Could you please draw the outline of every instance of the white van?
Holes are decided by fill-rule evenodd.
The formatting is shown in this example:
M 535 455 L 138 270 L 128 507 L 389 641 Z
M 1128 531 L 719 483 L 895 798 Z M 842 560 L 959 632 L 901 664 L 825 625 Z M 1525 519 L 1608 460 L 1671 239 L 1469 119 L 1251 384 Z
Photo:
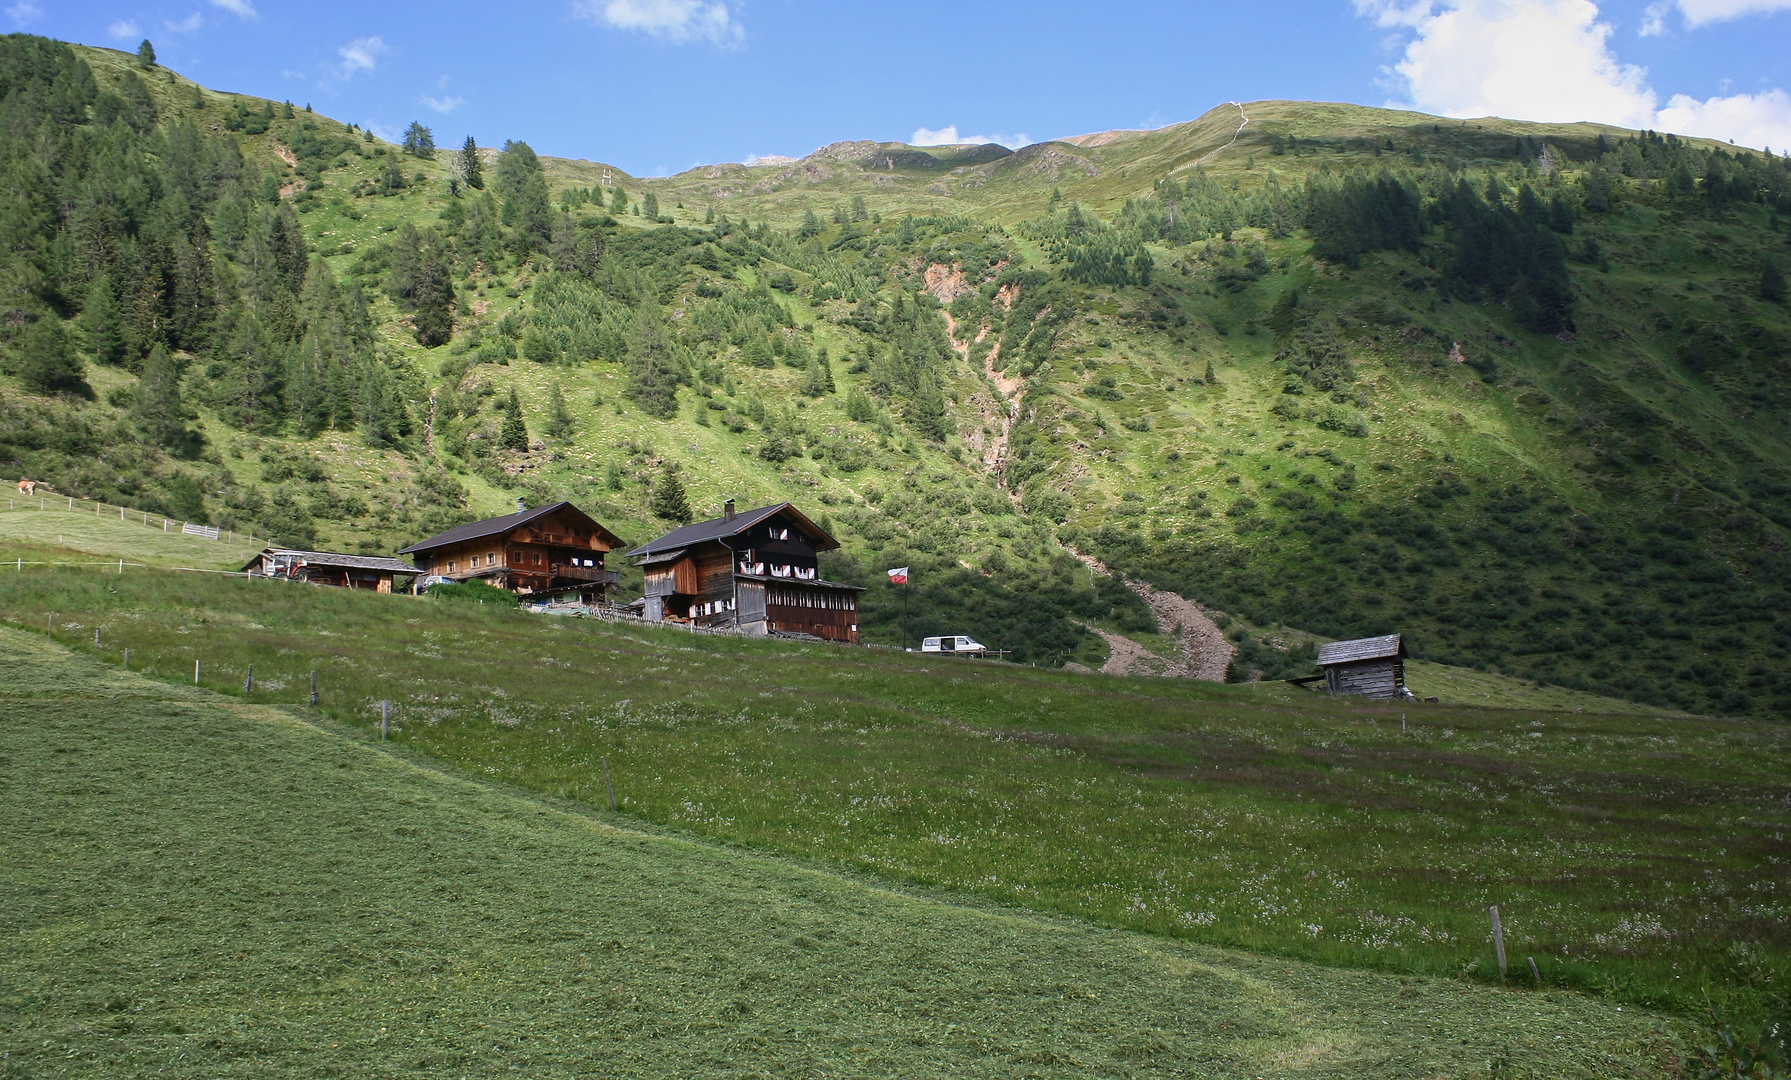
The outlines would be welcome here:
M 955 655 L 985 655 L 988 651 L 986 646 L 967 636 L 924 637 L 922 644 L 922 653 L 939 653 Z

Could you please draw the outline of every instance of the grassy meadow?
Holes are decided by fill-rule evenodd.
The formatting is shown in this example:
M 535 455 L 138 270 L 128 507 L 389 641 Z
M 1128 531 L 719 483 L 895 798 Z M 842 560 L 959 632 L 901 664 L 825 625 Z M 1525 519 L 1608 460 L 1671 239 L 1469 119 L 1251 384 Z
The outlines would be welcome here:
M 1769 1010 L 1785 968 L 1786 729 L 1769 723 L 1560 707 L 1502 709 L 1337 702 L 1279 685 L 1233 686 L 1078 675 L 1002 664 L 928 661 L 892 651 L 762 642 L 533 616 L 485 606 L 132 569 L 122 575 L 66 566 L 0 576 L 0 617 L 40 634 L 55 612 L 57 640 L 102 656 L 169 682 L 188 683 L 197 658 L 207 687 L 241 696 L 248 665 L 255 665 L 254 703 L 300 703 L 316 669 L 325 713 L 366 732 L 389 701 L 396 742 L 472 773 L 597 808 L 607 804 L 600 764 L 606 757 L 623 812 L 645 822 L 1101 924 L 1336 965 L 1496 981 L 1485 907 L 1499 903 L 1517 970 L 1533 955 L 1548 986 L 1577 988 L 1630 1004 L 1699 1012 L 1707 996 L 1747 1015 Z M 27 561 L 52 553 L 17 545 Z
M 1340 970 L 1140 934 L 909 888 L 716 844 L 440 768 L 400 743 L 382 744 L 303 709 L 248 703 L 130 673 L 15 629 L 0 630 L 0 746 L 11 781 L 0 787 L 0 901 L 8 912 L 0 956 L 0 1072 L 9 1077 L 588 1076 L 1393 1077 L 1670 1076 L 1682 1034 L 1672 1019 L 1571 994 Z M 345 608 L 323 622 L 347 632 Z

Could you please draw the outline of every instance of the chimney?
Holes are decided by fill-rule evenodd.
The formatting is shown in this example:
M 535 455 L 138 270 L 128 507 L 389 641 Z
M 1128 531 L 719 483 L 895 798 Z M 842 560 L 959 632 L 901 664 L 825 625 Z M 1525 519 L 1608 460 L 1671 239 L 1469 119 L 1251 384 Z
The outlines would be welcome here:
M 731 521 L 735 519 L 736 513 L 734 499 L 730 498 L 724 502 L 724 520 Z
M 525 501 L 522 497 L 519 496 L 516 501 L 516 511 L 519 513 L 524 512 L 527 508 Z

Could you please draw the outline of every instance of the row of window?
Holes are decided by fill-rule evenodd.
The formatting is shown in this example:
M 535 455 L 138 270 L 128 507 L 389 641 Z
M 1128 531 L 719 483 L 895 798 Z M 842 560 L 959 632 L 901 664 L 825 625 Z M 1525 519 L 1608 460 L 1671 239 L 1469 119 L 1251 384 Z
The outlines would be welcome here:
M 707 602 L 693 605 L 691 611 L 692 615 L 700 615 L 705 616 L 719 614 L 729 611 L 735 610 L 735 600 L 730 599 Z
M 850 593 L 821 592 L 808 590 L 786 590 L 773 587 L 768 589 L 767 600 L 769 604 L 781 606 L 856 611 L 856 597 Z
M 775 578 L 792 578 L 798 580 L 815 580 L 817 576 L 816 568 L 795 566 L 784 564 L 769 564 L 769 575 Z M 743 561 L 738 564 L 740 573 L 757 576 L 764 576 L 767 572 L 767 563 L 760 561 L 753 562 Z
M 516 566 L 534 565 L 541 566 L 546 564 L 546 555 L 540 551 L 530 552 L 512 550 L 510 554 L 509 565 Z M 497 553 L 487 553 L 482 556 L 476 555 L 468 559 L 468 570 L 475 570 L 485 566 L 496 565 Z M 574 566 L 595 567 L 600 564 L 593 558 L 572 557 L 568 563 Z M 454 573 L 458 571 L 458 561 L 450 559 L 446 563 L 445 573 Z

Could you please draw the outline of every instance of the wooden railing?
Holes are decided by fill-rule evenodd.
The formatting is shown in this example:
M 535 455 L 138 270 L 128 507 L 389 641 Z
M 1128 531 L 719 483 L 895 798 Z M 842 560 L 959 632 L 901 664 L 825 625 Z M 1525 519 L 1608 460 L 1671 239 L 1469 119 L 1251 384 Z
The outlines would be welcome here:
M 620 580 L 619 572 L 602 568 L 565 565 L 556 564 L 551 568 L 553 576 L 578 581 L 605 584 L 614 584 Z

